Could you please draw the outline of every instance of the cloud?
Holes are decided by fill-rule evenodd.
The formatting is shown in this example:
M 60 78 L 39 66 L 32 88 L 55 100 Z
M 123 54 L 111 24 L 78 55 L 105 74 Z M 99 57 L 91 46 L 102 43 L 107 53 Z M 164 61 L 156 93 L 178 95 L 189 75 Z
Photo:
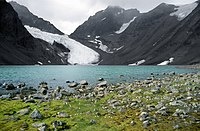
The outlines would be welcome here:
M 94 15 L 97 11 L 105 9 L 108 5 L 115 5 L 120 6 L 127 9 L 130 8 L 136 8 L 142 12 L 146 12 L 152 9 L 158 5 L 163 2 L 167 3 L 178 4 L 182 4 L 191 3 L 195 1 L 196 0 L 13 0 L 16 1 L 20 4 L 25 5 L 32 13 L 49 21 L 52 23 L 59 29 L 65 33 L 68 34 L 72 33 L 77 27 L 89 18 L 89 16 Z M 12 0 L 8 0 L 6 1 L 10 1 Z

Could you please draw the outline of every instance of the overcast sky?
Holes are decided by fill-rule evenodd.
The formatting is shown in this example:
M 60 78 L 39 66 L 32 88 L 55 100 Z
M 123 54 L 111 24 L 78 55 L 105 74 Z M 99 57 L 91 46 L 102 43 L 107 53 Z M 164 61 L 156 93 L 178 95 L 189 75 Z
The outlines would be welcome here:
M 20 4 L 25 5 L 32 13 L 49 21 L 53 24 L 60 30 L 65 33 L 68 34 L 72 33 L 78 26 L 88 19 L 89 16 L 93 15 L 98 11 L 105 9 L 108 5 L 111 5 L 120 6 L 127 9 L 130 8 L 137 8 L 138 10 L 142 12 L 146 12 L 152 9 L 158 5 L 163 2 L 171 4 L 176 4 L 176 5 L 192 3 L 193 2 L 197 0 L 14 0 L 13 1 L 17 1 Z M 11 1 L 13 0 L 7 0 L 7 1 Z

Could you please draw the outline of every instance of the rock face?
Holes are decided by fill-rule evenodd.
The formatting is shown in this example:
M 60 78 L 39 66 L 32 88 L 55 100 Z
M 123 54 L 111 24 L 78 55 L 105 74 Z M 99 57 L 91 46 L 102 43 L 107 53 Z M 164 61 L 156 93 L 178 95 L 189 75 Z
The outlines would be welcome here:
M 132 16 L 125 19 L 125 15 L 123 14 L 127 11 L 117 7 L 109 7 L 103 11 L 98 12 L 94 16 L 90 17 L 87 21 L 76 29 L 71 35 L 71 37 L 91 48 L 98 52 L 101 56 L 100 64 L 110 64 L 129 65 L 127 64 L 138 65 L 143 64 L 148 65 L 152 64 L 156 65 L 161 63 L 164 64 L 191 64 L 200 63 L 200 52 L 198 51 L 200 47 L 198 43 L 200 42 L 199 30 L 200 14 L 199 16 L 200 9 L 200 5 L 196 2 L 182 7 L 177 6 L 163 3 L 158 6 L 154 9 L 146 13 L 140 13 L 135 10 L 131 11 Z M 117 14 L 116 18 L 114 13 L 120 10 L 124 13 L 119 13 L 121 17 L 123 15 L 123 19 L 126 20 L 121 23 L 116 23 L 111 21 L 119 18 Z M 117 32 L 123 24 L 127 23 L 129 20 L 130 22 L 126 29 L 121 32 Z M 191 11 L 183 17 L 179 15 L 182 13 L 181 10 L 186 11 Z M 111 27 L 107 28 L 109 24 Z M 101 29 L 97 28 L 101 26 Z M 135 17 L 135 19 L 131 18 Z
M 17 3 L 13 1 L 10 2 L 10 3 L 14 9 L 17 13 L 19 17 L 23 24 L 24 25 L 29 25 L 31 27 L 35 27 L 43 31 L 55 34 L 64 35 L 64 33 L 63 33 L 59 30 L 52 24 L 50 22 L 38 17 L 30 12 L 26 7 Z
M 52 47 L 53 46 L 42 40 L 33 38 L 25 28 L 19 19 L 17 14 L 12 7 L 12 6 L 5 1 L 0 1 L 0 64 L 30 64 L 39 64 L 37 63 L 44 64 L 59 64 L 63 63 L 61 60 L 61 58 L 56 52 L 57 49 Z M 45 49 L 49 49 L 48 51 Z M 48 62 L 50 61 L 51 63 Z
M 135 9 L 126 10 L 120 7 L 114 6 L 110 6 L 104 10 L 98 12 L 93 16 L 92 16 L 85 22 L 76 29 L 74 33 L 72 33 L 72 37 L 74 35 L 79 37 L 83 36 L 88 37 L 86 36 L 90 35 L 90 37 L 100 36 L 106 34 L 114 33 L 116 31 L 120 29 L 120 28 L 123 24 L 128 22 L 134 18 L 134 17 L 139 15 L 139 11 Z

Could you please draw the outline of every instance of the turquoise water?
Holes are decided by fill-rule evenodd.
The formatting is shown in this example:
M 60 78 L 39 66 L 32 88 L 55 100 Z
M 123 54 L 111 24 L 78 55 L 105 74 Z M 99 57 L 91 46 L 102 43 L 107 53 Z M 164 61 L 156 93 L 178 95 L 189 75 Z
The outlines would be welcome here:
M 150 76 L 151 73 L 158 74 L 168 73 L 174 71 L 177 73 L 190 73 L 197 72 L 197 70 L 189 69 L 177 68 L 174 66 L 0 66 L 0 83 L 11 83 L 15 84 L 23 82 L 30 86 L 36 87 L 39 83 L 43 81 L 47 82 L 50 86 L 54 87 L 58 85 L 63 86 L 67 86 L 66 81 L 76 81 L 78 82 L 83 79 L 88 81 L 91 85 L 97 83 L 97 79 L 101 77 L 108 81 L 110 83 L 123 82 L 125 81 L 130 82 L 136 79 L 144 79 Z

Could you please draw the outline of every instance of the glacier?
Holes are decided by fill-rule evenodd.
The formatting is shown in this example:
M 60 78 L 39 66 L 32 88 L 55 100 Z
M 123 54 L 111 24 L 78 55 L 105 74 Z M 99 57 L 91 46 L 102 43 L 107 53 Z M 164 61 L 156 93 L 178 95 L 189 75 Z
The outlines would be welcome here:
M 66 35 L 62 35 L 54 34 L 42 31 L 39 29 L 25 25 L 25 27 L 28 31 L 33 37 L 41 39 L 51 44 L 53 44 L 55 40 L 58 43 L 62 44 L 71 51 L 69 52 L 68 57 L 68 62 L 71 64 L 87 65 L 97 63 L 99 60 L 100 55 L 98 53 L 91 49 L 74 40 L 70 38 Z

